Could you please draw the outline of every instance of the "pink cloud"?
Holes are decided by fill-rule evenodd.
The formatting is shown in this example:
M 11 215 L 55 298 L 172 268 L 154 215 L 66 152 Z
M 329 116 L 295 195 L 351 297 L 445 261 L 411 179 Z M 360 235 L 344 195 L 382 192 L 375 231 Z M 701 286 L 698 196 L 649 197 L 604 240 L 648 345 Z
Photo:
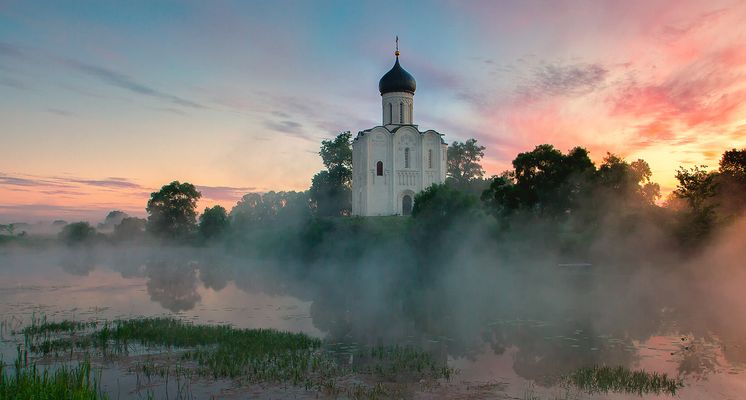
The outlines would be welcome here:
M 658 162 L 657 171 L 666 177 L 673 176 L 676 160 L 674 152 L 695 149 L 704 160 L 732 145 L 727 138 L 746 140 L 742 121 L 746 115 L 746 49 L 742 22 L 746 17 L 746 4 L 729 9 L 701 3 L 673 4 L 669 2 L 624 2 L 624 11 L 612 5 L 598 8 L 597 18 L 586 25 L 572 25 L 568 21 L 584 17 L 585 11 L 576 12 L 562 7 L 557 8 L 558 18 L 549 23 L 552 29 L 559 29 L 556 45 L 560 51 L 553 58 L 548 54 L 522 59 L 520 67 L 502 71 L 502 75 L 516 91 L 496 92 L 491 100 L 470 101 L 479 116 L 479 132 L 492 132 L 483 137 L 488 149 L 486 165 L 502 166 L 519 151 L 525 151 L 540 143 L 550 143 L 564 150 L 576 145 L 585 146 L 595 159 L 610 151 L 625 156 L 645 154 Z M 577 49 L 576 43 L 587 44 L 588 28 L 601 27 L 592 45 Z M 542 69 L 541 65 L 559 65 L 532 79 L 531 71 Z M 564 53 L 572 53 L 578 49 L 582 55 L 569 64 Z M 562 20 L 565 25 L 554 25 Z

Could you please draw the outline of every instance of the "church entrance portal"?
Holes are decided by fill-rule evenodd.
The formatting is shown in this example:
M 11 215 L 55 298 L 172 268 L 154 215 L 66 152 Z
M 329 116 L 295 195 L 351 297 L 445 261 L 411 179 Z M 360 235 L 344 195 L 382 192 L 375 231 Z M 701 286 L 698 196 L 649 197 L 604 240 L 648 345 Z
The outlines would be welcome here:
M 404 195 L 402 199 L 402 214 L 405 215 L 410 215 L 412 211 L 412 197 L 409 195 Z

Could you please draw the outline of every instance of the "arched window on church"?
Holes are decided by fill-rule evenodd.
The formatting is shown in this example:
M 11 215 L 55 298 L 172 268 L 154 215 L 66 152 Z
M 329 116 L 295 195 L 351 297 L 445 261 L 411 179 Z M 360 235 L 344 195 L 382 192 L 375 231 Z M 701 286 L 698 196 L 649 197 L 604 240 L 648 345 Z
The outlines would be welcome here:
M 383 176 L 383 163 L 382 161 L 378 161 L 376 164 L 376 175 L 379 176 Z
M 409 104 L 408 111 L 408 115 L 410 123 L 413 123 L 413 105 L 411 104 Z
M 389 103 L 389 118 L 388 120 L 390 124 L 393 123 L 393 107 L 392 103 Z
M 410 150 L 409 148 L 405 148 L 404 151 L 404 158 L 405 168 L 410 168 Z
M 432 149 L 429 149 L 428 152 L 428 168 L 432 169 L 433 168 L 432 159 Z
M 403 124 L 404 122 L 404 112 L 403 103 L 400 103 L 400 115 L 399 113 L 400 119 L 400 123 Z

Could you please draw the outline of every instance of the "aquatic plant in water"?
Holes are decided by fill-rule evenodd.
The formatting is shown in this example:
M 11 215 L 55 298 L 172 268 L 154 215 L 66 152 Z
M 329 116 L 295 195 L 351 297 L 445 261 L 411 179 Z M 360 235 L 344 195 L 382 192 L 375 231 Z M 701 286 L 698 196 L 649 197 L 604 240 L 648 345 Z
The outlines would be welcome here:
M 102 355 L 112 354 L 126 356 L 134 349 L 141 348 L 154 356 L 136 364 L 129 371 L 141 374 L 148 381 L 156 377 L 185 377 L 230 378 L 242 383 L 269 383 L 288 384 L 336 396 L 343 394 L 353 398 L 389 397 L 397 391 L 396 382 L 418 382 L 424 379 L 449 379 L 455 371 L 443 363 L 436 362 L 429 353 L 412 347 L 391 346 L 363 347 L 353 351 L 347 361 L 336 358 L 335 351 L 321 340 L 304 334 L 285 332 L 269 329 L 239 329 L 226 325 L 198 325 L 172 318 L 140 318 L 108 322 L 90 323 L 34 321 L 31 326 L 23 330 L 26 348 L 44 355 L 71 354 L 76 351 L 100 351 Z M 369 375 L 375 379 L 375 384 L 350 384 L 344 379 L 351 374 Z
M 595 366 L 588 368 L 580 368 L 576 370 L 567 377 L 569 383 L 589 393 L 606 393 L 611 392 L 636 394 L 641 395 L 650 393 L 675 395 L 678 389 L 684 386 L 681 380 L 669 378 L 666 373 L 662 374 L 642 370 L 634 371 L 624 367 Z
M 369 352 L 363 351 L 358 352 L 357 358 L 364 360 L 359 365 L 354 367 L 355 372 L 373 374 L 389 380 L 407 379 L 418 381 L 425 378 L 437 379 L 444 378 L 448 380 L 456 371 L 446 365 L 436 362 L 430 354 L 414 347 L 408 346 L 376 346 L 370 348 Z
M 24 350 L 18 349 L 17 357 L 13 365 L 13 370 L 8 370 L 0 361 L 0 399 L 16 399 L 23 400 L 27 399 L 42 400 L 70 399 L 89 400 L 108 399 L 107 395 L 102 391 L 99 384 L 100 376 L 93 373 L 90 362 L 85 359 L 76 366 L 70 366 L 62 365 L 52 371 L 50 369 L 40 368 L 33 362 L 29 362 L 28 353 Z

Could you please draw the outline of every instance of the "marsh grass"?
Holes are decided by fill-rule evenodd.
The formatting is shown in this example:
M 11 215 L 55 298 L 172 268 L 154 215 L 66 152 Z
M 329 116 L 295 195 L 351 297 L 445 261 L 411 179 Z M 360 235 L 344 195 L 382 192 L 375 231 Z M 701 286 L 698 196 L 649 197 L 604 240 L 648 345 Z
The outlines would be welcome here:
M 634 371 L 624 367 L 595 366 L 588 368 L 580 368 L 576 370 L 567 377 L 569 383 L 588 393 L 607 393 L 611 392 L 636 394 L 640 395 L 647 394 L 664 394 L 675 395 L 683 385 L 681 380 L 669 378 L 666 374 L 661 374 L 642 370 Z
M 375 374 L 379 377 L 389 380 L 413 380 L 417 381 L 428 378 L 449 380 L 456 371 L 446 365 L 436 362 L 430 354 L 419 349 L 409 346 L 378 346 L 370 348 L 369 352 L 362 351 L 358 353 L 358 358 L 363 360 L 354 368 L 355 372 L 371 374 Z
M 129 356 L 135 348 L 153 355 L 129 368 L 147 381 L 172 377 L 221 379 L 226 378 L 245 384 L 269 383 L 287 384 L 336 396 L 343 395 L 353 398 L 378 398 L 393 395 L 394 385 L 382 385 L 381 382 L 418 382 L 423 379 L 450 379 L 455 370 L 436 362 L 429 353 L 412 347 L 391 346 L 363 347 L 350 353 L 356 362 L 344 362 L 330 345 L 304 334 L 284 332 L 271 329 L 239 329 L 226 325 L 198 325 L 172 318 L 141 318 L 97 323 L 79 323 L 66 321 L 51 323 L 42 318 L 23 330 L 26 348 L 45 356 L 69 355 L 72 359 L 75 352 L 98 352 L 103 356 L 112 355 Z M 372 383 L 349 383 L 347 378 L 353 375 L 372 378 Z
M 22 333 L 25 335 L 36 336 L 66 332 L 71 332 L 80 331 L 89 328 L 95 328 L 97 324 L 96 322 L 78 322 L 66 320 L 58 322 L 48 322 L 45 315 L 38 318 L 34 315 L 32 317 L 31 324 L 23 328 Z
M 100 376 L 93 373 L 90 362 L 86 360 L 81 362 L 76 366 L 62 365 L 53 370 L 37 367 L 36 363 L 30 362 L 26 351 L 19 349 L 11 371 L 0 362 L 0 399 L 28 399 L 40 400 L 67 399 L 86 400 L 109 399 L 99 386 Z

